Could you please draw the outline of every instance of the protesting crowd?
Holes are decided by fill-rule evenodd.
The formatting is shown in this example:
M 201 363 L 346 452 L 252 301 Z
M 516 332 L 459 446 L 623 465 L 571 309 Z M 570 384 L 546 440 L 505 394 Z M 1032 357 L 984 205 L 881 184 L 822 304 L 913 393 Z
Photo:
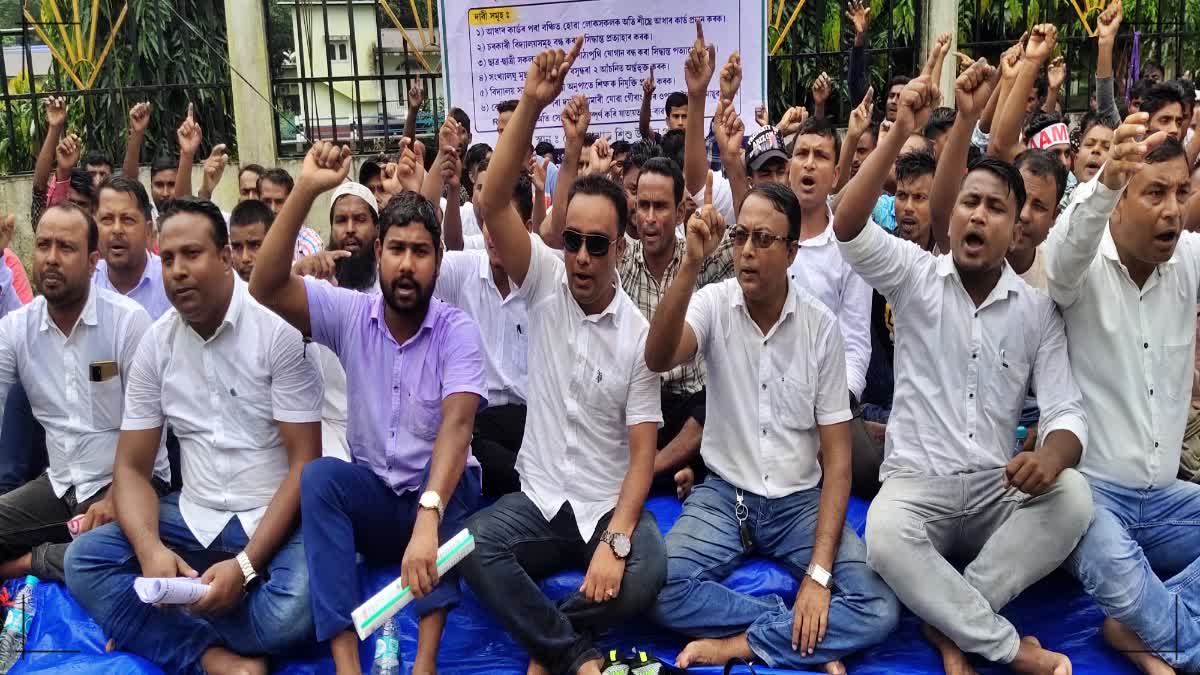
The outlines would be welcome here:
M 360 603 L 359 564 L 399 564 L 419 624 L 412 673 L 435 673 L 447 617 L 468 589 L 529 655 L 528 673 L 601 674 L 613 665 L 601 631 L 636 617 L 681 635 L 676 668 L 750 661 L 777 668 L 846 673 L 845 658 L 890 639 L 904 608 L 917 616 L 947 675 L 967 675 L 987 661 L 1027 674 L 1071 675 L 1071 658 L 1022 633 L 999 612 L 1023 591 L 1061 566 L 1103 610 L 1102 637 L 1146 674 L 1200 671 L 1200 408 L 1192 408 L 1200 269 L 1200 149 L 1194 85 L 1150 64 L 1118 103 L 1112 61 L 1123 8 L 1117 0 L 1098 19 L 1092 109 L 1073 120 L 1060 113 L 1065 64 L 1055 58 L 1056 26 L 1038 24 L 995 63 L 950 53 L 950 35 L 935 40 L 922 71 L 870 88 L 863 54 L 870 9 L 855 3 L 847 88 L 855 105 L 844 130 L 823 112 L 835 86 L 827 73 L 812 84 L 814 109 L 792 108 L 748 138 L 740 110 L 741 59 L 706 42 L 700 21 L 684 69 L 687 89 L 667 96 L 665 121 L 651 120 L 654 74 L 644 80 L 640 142 L 611 141 L 592 132 L 587 97 L 560 98 L 584 39 L 534 58 L 519 99 L 499 105 L 497 146 L 472 144 L 468 115 L 453 109 L 429 149 L 414 135 L 421 88 L 410 91 L 410 123 L 397 154 L 357 161 L 349 147 L 316 140 L 297 175 L 244 162 L 236 176 L 240 199 L 228 214 L 210 200 L 230 161 L 219 143 L 190 184 L 203 133 L 191 112 L 132 107 L 125 159 L 120 167 L 66 130 L 68 99 L 46 101 L 47 134 L 34 173 L 32 276 L 8 249 L 0 269 L 0 481 L 0 576 L 63 582 L 111 642 L 173 673 L 268 673 L 268 659 L 328 641 L 339 675 L 362 672 L 351 614 Z M 751 555 L 775 560 L 800 583 L 794 598 L 740 594 L 722 581 Z M 135 578 L 196 577 L 208 590 L 184 611 L 142 601 Z M 140 181 L 141 146 L 151 115 L 179 116 L 178 156 L 153 160 L 148 192 Z M 537 581 L 562 569 L 585 569 L 583 585 L 563 601 L 550 600 Z M 449 572 L 438 574 L 438 547 L 466 527 L 475 550 Z M 532 144 L 540 115 L 559 100 L 564 148 Z M 675 495 L 683 513 L 665 533 L 645 506 L 649 494 Z M 328 241 L 306 225 L 314 202 L 331 191 Z M 845 522 L 850 495 L 871 501 L 863 538 Z M 956 69 L 953 91 L 940 91 L 943 68 Z M 0 217 L 3 245 L 19 225 Z

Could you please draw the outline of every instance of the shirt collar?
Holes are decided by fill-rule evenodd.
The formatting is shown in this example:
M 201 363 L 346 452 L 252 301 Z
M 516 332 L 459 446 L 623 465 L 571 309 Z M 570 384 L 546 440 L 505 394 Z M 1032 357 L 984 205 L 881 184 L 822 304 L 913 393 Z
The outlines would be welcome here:
M 1020 278 L 1005 259 L 1001 276 L 985 301 L 981 304 L 980 308 L 1018 291 Z M 935 271 L 938 276 L 945 277 L 953 275 L 957 277 L 958 273 L 951 254 L 945 254 L 937 256 Z
M 796 313 L 798 309 L 798 302 L 799 300 L 795 284 L 788 282 L 788 287 L 787 296 L 779 318 L 776 322 L 775 326 L 780 325 L 788 316 Z M 736 288 L 730 299 L 730 306 L 734 308 L 741 308 L 748 313 L 742 288 L 735 280 Z
M 828 245 L 834 242 L 834 233 L 833 229 L 834 219 L 834 214 L 827 200 L 826 208 L 828 212 L 827 227 L 821 234 L 806 240 L 800 242 L 800 247 L 816 247 Z
M 606 307 L 597 315 L 587 315 L 571 293 L 567 276 L 564 272 L 561 282 L 563 292 L 585 321 L 597 323 L 606 317 L 611 317 L 614 326 L 620 326 L 621 313 L 619 311 L 624 293 L 619 272 L 615 272 L 613 284 L 615 290 L 614 297 Z
M 1105 257 L 1123 266 L 1110 231 L 1106 227 L 1100 246 L 1100 253 Z M 1178 244 L 1170 259 L 1164 265 L 1172 265 L 1176 264 L 1179 258 L 1179 250 Z
M 234 282 L 228 306 L 220 324 L 209 338 L 205 339 L 201 338 L 204 343 L 210 343 L 217 339 L 227 328 L 231 330 L 237 327 L 248 293 L 248 284 L 240 278 L 238 274 L 233 274 Z M 188 329 L 196 332 L 189 324 Z
M 83 324 L 93 326 L 98 325 L 96 297 L 100 289 L 93 284 L 89 283 L 88 296 L 85 305 L 76 322 L 76 325 Z M 49 308 L 47 303 L 43 302 L 41 312 L 41 319 L 40 330 L 43 332 L 50 330 L 52 326 L 56 328 L 49 314 Z
M 155 277 L 161 278 L 161 258 L 148 249 L 146 261 L 142 274 L 136 285 L 131 289 L 131 293 L 144 285 L 153 283 Z M 111 278 L 109 275 L 109 268 L 106 261 L 101 261 L 104 265 L 103 272 L 106 279 L 111 286 Z

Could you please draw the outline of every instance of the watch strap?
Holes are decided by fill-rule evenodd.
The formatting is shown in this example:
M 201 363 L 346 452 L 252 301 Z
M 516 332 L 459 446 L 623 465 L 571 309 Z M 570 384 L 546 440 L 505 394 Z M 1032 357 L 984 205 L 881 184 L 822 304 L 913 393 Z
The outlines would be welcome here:
M 242 551 L 236 555 L 236 560 L 240 567 L 244 577 L 243 588 L 247 587 L 258 578 L 258 576 L 252 565 L 246 552 Z
M 805 574 L 814 580 L 817 584 L 828 590 L 832 585 L 832 574 L 817 563 L 811 563 Z

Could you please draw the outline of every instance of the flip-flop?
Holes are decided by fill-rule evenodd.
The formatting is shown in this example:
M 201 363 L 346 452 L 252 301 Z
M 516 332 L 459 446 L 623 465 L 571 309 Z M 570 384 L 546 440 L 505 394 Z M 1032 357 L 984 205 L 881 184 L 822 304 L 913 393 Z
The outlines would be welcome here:
M 732 659 L 724 665 L 723 675 L 730 675 L 734 667 L 739 665 L 744 666 L 747 668 L 750 675 L 756 675 L 756 672 L 752 664 L 743 658 L 739 657 Z

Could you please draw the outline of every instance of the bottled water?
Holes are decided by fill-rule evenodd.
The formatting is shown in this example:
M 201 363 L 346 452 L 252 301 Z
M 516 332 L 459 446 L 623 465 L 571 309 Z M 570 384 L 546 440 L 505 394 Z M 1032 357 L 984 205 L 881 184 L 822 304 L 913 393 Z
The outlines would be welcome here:
M 1023 451 L 1024 445 L 1028 436 L 1028 429 L 1024 426 L 1019 426 L 1016 431 L 1016 437 L 1014 449 L 1014 456 Z
M 375 651 L 371 675 L 397 675 L 401 672 L 399 658 L 399 645 L 397 632 L 396 619 L 392 617 L 386 621 L 376 635 Z
M 0 637 L 0 673 L 8 673 L 22 655 L 35 612 L 34 592 L 40 580 L 35 576 L 28 575 L 24 586 L 18 593 L 5 619 Z

